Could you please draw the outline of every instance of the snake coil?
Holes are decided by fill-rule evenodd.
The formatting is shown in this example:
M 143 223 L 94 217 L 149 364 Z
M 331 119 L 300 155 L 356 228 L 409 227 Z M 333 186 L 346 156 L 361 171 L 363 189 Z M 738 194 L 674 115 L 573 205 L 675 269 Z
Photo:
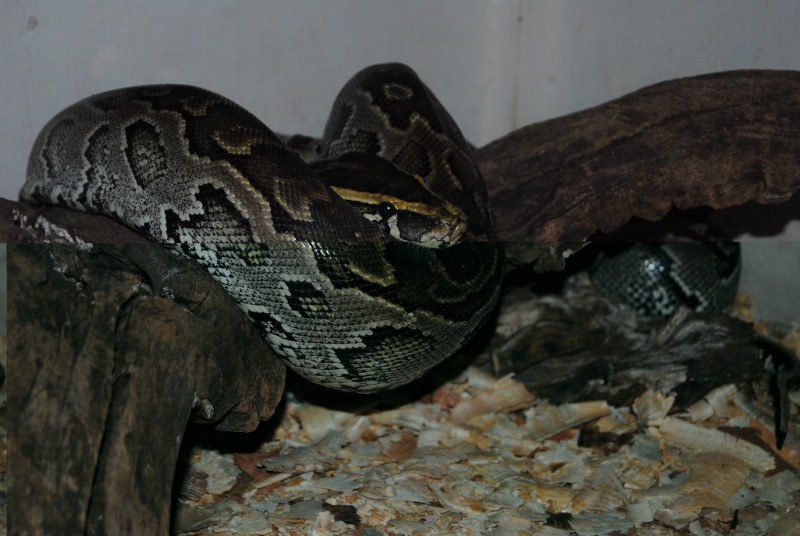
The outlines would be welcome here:
M 275 352 L 298 373 L 312 381 L 337 389 L 366 392 L 396 387 L 414 379 L 456 351 L 475 333 L 498 299 L 503 253 L 495 238 L 486 190 L 470 149 L 449 114 L 410 68 L 398 63 L 372 66 L 355 75 L 338 95 L 312 163 L 306 162 L 258 119 L 237 104 L 210 91 L 188 86 L 162 85 L 127 88 L 92 96 L 61 111 L 43 128 L 33 147 L 20 199 L 32 203 L 62 205 L 71 209 L 108 215 L 201 264 L 240 305 Z

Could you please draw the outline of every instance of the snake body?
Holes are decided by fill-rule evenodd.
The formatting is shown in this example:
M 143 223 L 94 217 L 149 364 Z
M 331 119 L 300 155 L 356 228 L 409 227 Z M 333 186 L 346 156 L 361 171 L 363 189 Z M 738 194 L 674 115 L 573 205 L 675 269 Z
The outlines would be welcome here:
M 737 242 L 685 242 L 619 244 L 603 253 L 591 271 L 592 280 L 601 289 L 626 301 L 640 314 L 664 316 L 671 316 L 681 305 L 699 312 L 710 313 L 727 312 L 734 303 L 741 271 L 740 248 Z
M 495 238 L 486 190 L 470 149 L 450 115 L 411 69 L 398 63 L 370 67 L 355 75 L 339 93 L 314 158 L 308 163 L 252 114 L 220 95 L 196 87 L 165 85 L 128 88 L 95 95 L 66 108 L 44 127 L 34 145 L 20 199 L 32 203 L 57 205 L 110 216 L 201 264 L 240 305 L 278 356 L 302 376 L 328 387 L 365 393 L 396 387 L 414 379 L 456 351 L 476 332 L 497 301 L 502 273 L 502 250 Z

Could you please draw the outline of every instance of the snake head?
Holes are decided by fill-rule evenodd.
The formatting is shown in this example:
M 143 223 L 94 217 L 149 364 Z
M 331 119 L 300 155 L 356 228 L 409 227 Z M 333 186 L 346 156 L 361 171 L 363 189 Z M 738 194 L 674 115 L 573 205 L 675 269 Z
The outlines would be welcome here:
M 315 171 L 337 194 L 366 219 L 378 227 L 387 239 L 414 243 L 426 248 L 444 248 L 456 245 L 467 230 L 467 217 L 461 209 L 432 192 L 422 176 L 406 174 L 384 159 L 374 155 L 362 153 L 348 153 L 334 160 L 316 163 L 311 166 Z
M 453 205 L 443 200 L 436 202 L 410 201 L 406 199 L 391 199 L 377 202 L 373 209 L 362 211 L 362 216 L 371 221 L 380 225 L 385 232 L 395 239 L 431 248 L 442 248 L 451 246 L 457 243 L 467 228 L 466 218 L 462 211 Z

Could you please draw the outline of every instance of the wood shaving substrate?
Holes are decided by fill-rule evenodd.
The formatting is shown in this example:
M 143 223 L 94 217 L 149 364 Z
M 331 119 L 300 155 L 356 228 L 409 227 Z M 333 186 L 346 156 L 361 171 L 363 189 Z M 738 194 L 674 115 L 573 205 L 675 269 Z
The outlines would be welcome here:
M 603 400 L 554 406 L 537 399 L 512 377 L 496 379 L 471 368 L 458 380 L 440 387 L 431 397 L 388 410 L 351 413 L 290 400 L 273 438 L 254 453 L 234 454 L 208 450 L 194 450 L 181 489 L 173 530 L 190 534 L 514 535 L 527 534 L 591 536 L 611 534 L 774 535 L 800 534 L 800 429 L 796 419 L 800 395 L 793 393 L 792 424 L 783 449 L 776 451 L 771 403 L 732 385 L 721 386 L 685 411 L 670 414 L 673 398 L 657 391 L 646 391 L 629 407 L 609 407 Z M 800 339 L 796 334 L 784 344 L 800 352 Z

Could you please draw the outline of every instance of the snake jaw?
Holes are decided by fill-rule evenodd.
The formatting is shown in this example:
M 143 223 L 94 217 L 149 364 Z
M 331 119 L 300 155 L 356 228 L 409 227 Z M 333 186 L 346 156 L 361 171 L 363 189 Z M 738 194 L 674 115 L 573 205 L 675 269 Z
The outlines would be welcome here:
M 449 202 L 445 201 L 443 207 L 450 213 L 451 217 L 448 221 L 450 231 L 444 239 L 443 241 L 447 247 L 457 244 L 468 229 L 468 218 L 464 211 L 459 207 Z
M 458 243 L 468 228 L 466 216 L 459 208 L 446 202 L 441 205 L 423 205 L 415 203 L 401 204 L 397 207 L 399 212 L 391 218 L 395 221 L 389 221 L 390 233 L 394 238 L 419 245 L 426 248 L 440 249 L 450 247 Z
M 439 249 L 450 247 L 457 244 L 467 229 L 466 221 L 450 214 L 443 215 L 435 219 L 433 225 L 431 221 L 432 217 L 427 215 L 422 216 L 422 222 L 414 220 L 421 216 L 416 212 L 405 213 L 399 212 L 387 218 L 382 218 L 381 215 L 365 213 L 364 217 L 374 223 L 383 224 L 385 232 L 395 240 L 414 244 L 427 248 Z
M 427 233 L 421 235 L 417 241 L 421 245 L 425 247 L 438 249 L 450 247 L 458 243 L 468 228 L 466 219 L 458 216 L 462 215 L 453 215 L 452 217 L 444 219 Z

